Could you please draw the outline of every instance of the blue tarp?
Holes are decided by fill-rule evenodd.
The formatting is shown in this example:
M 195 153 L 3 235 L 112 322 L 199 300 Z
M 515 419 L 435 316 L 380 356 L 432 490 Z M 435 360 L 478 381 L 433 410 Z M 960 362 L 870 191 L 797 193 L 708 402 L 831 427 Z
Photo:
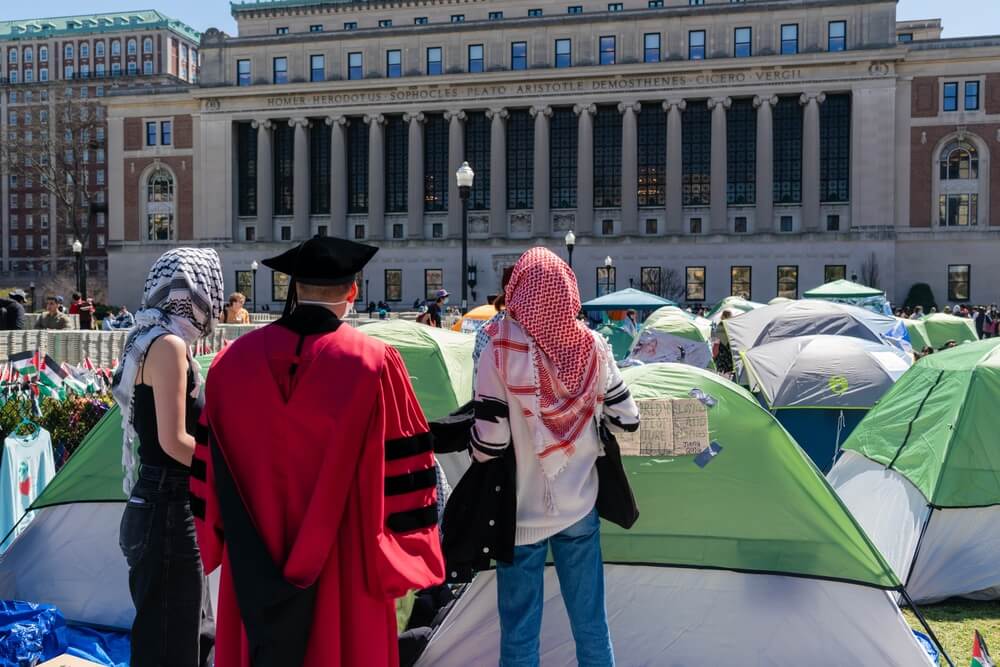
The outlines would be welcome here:
M 0 666 L 29 666 L 67 654 L 109 667 L 128 667 L 130 656 L 129 634 L 124 632 L 98 630 L 91 627 L 67 624 L 61 612 L 54 606 L 20 601 L 0 600 Z
M 71 625 L 67 629 L 67 645 L 66 653 L 108 667 L 129 667 L 130 653 L 130 643 L 129 634 L 125 632 L 98 630 L 87 626 Z

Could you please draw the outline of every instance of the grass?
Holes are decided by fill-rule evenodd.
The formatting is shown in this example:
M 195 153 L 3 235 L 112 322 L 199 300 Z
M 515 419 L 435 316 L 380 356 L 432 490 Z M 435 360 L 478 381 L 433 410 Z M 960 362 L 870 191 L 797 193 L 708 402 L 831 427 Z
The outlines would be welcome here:
M 974 629 L 980 631 L 996 662 L 1000 655 L 1000 601 L 983 602 L 953 599 L 935 605 L 917 605 L 925 618 L 957 667 L 966 667 L 970 662 Z M 926 634 L 919 621 L 910 609 L 904 609 L 903 613 L 911 627 Z M 948 664 L 942 658 L 941 665 Z

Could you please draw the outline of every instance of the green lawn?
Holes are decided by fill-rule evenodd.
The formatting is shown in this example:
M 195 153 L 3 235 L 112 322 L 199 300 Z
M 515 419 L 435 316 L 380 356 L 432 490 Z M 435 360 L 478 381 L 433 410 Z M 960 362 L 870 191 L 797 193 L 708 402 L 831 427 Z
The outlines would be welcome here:
M 974 630 L 978 629 L 983 636 L 995 661 L 1000 660 L 1000 601 L 980 602 L 965 600 L 951 600 L 933 605 L 918 605 L 921 611 L 957 667 L 965 667 L 969 666 Z M 903 609 L 904 614 L 911 627 L 926 634 L 921 625 L 910 609 Z M 948 664 L 942 660 L 941 665 Z

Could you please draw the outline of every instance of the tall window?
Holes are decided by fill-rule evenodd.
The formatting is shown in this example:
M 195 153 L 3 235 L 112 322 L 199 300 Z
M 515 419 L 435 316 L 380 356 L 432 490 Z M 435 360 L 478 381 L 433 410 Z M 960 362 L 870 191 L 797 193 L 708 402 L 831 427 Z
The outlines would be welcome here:
M 309 132 L 310 147 L 309 151 L 310 205 L 310 214 L 325 215 L 330 214 L 331 154 L 331 147 L 332 127 L 322 122 L 313 124 Z
M 512 42 L 511 47 L 511 70 L 527 70 L 527 42 L 521 42 Z
M 571 108 L 558 108 L 553 111 L 550 124 L 550 207 L 555 208 L 575 208 L 577 204 L 577 146 L 578 142 L 577 125 L 577 117 Z
M 564 68 L 572 66 L 572 48 L 570 39 L 559 39 L 555 41 L 555 68 Z
M 238 216 L 257 216 L 257 139 L 258 131 L 248 122 L 242 122 L 237 125 L 238 161 Z
M 442 47 L 431 47 L 426 50 L 427 58 L 427 75 L 439 75 L 443 73 L 442 56 Z
M 682 114 L 682 159 L 683 163 L 682 182 L 682 200 L 684 206 L 708 206 L 710 202 L 711 174 L 711 112 L 704 102 L 689 102 Z
M 640 276 L 640 288 L 646 292 L 659 295 L 662 288 L 662 267 L 641 267 Z
M 347 126 L 348 213 L 366 213 L 368 209 L 368 196 L 369 184 L 368 173 L 369 151 L 369 133 L 368 126 L 357 117 Z
M 731 286 L 730 295 L 737 296 L 748 300 L 751 298 L 752 284 L 752 268 L 749 266 L 731 266 Z
M 157 122 L 146 122 L 146 146 L 156 146 L 158 137 L 157 128 Z
M 597 296 L 601 296 L 612 293 L 616 290 L 616 267 L 612 266 L 599 266 L 596 270 L 596 290 Z
M 940 194 L 939 199 L 939 226 L 960 227 L 978 225 L 978 194 L 966 194 Z
M 386 269 L 384 273 L 384 300 L 387 302 L 398 302 L 402 300 L 402 269 Z
M 468 71 L 471 73 L 480 73 L 484 71 L 484 48 L 482 44 L 468 45 Z
M 310 55 L 310 82 L 317 82 L 325 80 L 325 56 L 321 54 Z
M 839 280 L 846 279 L 846 265 L 824 265 L 824 284 Z
M 781 54 L 785 55 L 798 54 L 798 24 L 786 24 L 781 26 Z
M 777 296 L 794 300 L 798 298 L 798 266 L 793 265 L 777 266 Z
M 533 191 L 534 161 L 534 122 L 528 111 L 523 109 L 511 110 L 507 123 L 507 141 L 506 152 L 507 174 L 507 209 L 529 209 L 534 206 Z
M 828 51 L 833 52 L 838 52 L 846 50 L 846 21 L 833 21 L 828 24 Z
M 360 52 L 352 52 L 348 54 L 348 80 L 359 80 L 363 78 L 363 54 Z
M 408 123 L 399 115 L 387 116 L 385 132 L 385 166 L 386 170 L 385 197 L 385 210 L 389 213 L 407 212 L 408 184 Z
M 48 48 L 45 46 L 39 46 L 39 61 L 43 63 L 48 62 Z M 96 55 L 103 57 L 103 42 L 98 42 L 99 50 L 100 52 Z
M 644 35 L 644 47 L 643 62 L 659 62 L 661 58 L 661 37 L 660 33 L 648 33 Z
M 945 180 L 964 180 L 977 179 L 979 168 L 978 152 L 975 146 L 968 142 L 962 141 L 953 141 L 942 149 L 940 161 L 940 179 Z
M 827 95 L 825 103 L 820 106 L 820 155 L 821 201 L 842 203 L 850 200 L 850 152 L 851 118 L 851 99 L 849 94 Z
M 964 85 L 964 110 L 969 111 L 975 111 L 979 110 L 980 102 L 980 85 L 978 81 L 967 81 Z
M 593 207 L 598 208 L 621 208 L 622 130 L 622 116 L 615 107 L 602 106 L 598 108 L 594 123 L 593 172 L 593 190 L 594 194 Z M 588 202 L 581 202 L 585 207 Z
M 72 60 L 74 57 L 74 48 L 72 44 L 66 44 L 64 50 L 64 60 Z M 13 56 L 14 60 L 11 62 L 16 62 L 16 55 Z M 11 54 L 16 54 L 16 51 L 12 51 Z
M 706 271 L 704 266 L 688 266 L 685 270 L 686 301 L 693 302 L 704 301 L 706 298 Z
M 958 111 L 958 82 L 946 82 L 943 86 L 943 111 Z
M 161 145 L 167 146 L 172 145 L 172 121 L 162 121 L 160 124 Z
M 146 227 L 147 239 L 151 241 L 164 241 L 175 240 L 175 214 L 174 179 L 172 174 L 164 168 L 157 168 L 148 175 L 146 187 Z
M 465 124 L 465 154 L 466 158 L 475 170 L 475 177 L 468 204 L 470 210 L 490 210 L 490 188 L 491 174 L 490 170 L 491 154 L 491 121 L 484 112 L 468 112 Z
M 661 104 L 644 104 L 638 118 L 638 203 L 640 207 L 660 207 L 665 205 L 666 137 L 666 128 L 665 113 Z
M 143 40 L 143 54 L 151 54 L 153 51 L 153 40 L 148 37 Z
M 781 97 L 774 110 L 773 167 L 774 189 L 774 203 L 801 203 L 802 147 L 802 110 L 797 97 Z
M 272 302 L 283 302 L 287 300 L 290 281 L 290 277 L 286 274 L 276 271 L 272 271 Z
M 111 41 L 111 56 L 120 56 L 121 52 L 121 42 L 117 39 Z
M 129 39 L 127 42 L 127 55 L 136 55 L 137 51 L 137 43 L 135 39 Z
M 424 174 L 425 182 L 424 199 L 426 212 L 448 211 L 449 170 L 448 160 L 449 144 L 449 124 L 441 114 L 431 114 L 426 117 L 425 128 Z
M 387 78 L 397 78 L 402 76 L 402 54 L 401 50 L 388 50 L 386 56 L 386 74 Z
M 703 30 L 697 30 L 695 31 L 689 31 L 688 58 L 691 60 L 697 60 L 704 59 L 706 55 L 706 32 Z
M 752 56 L 752 28 L 748 27 L 739 27 L 734 29 L 734 57 L 748 57 Z
M 436 293 L 443 288 L 443 271 L 440 269 L 424 269 L 425 299 L 431 301 L 436 299 Z
M 615 64 L 616 60 L 616 36 L 601 36 L 599 42 L 599 61 L 601 65 L 608 65 Z
M 970 300 L 971 266 L 967 264 L 959 264 L 957 265 L 949 265 L 948 270 L 948 299 L 952 302 L 967 302 Z
M 747 99 L 734 100 L 728 112 L 727 125 L 727 200 L 729 205 L 753 205 L 756 200 L 756 111 L 751 100 Z
M 273 60 L 273 76 L 272 80 L 274 84 L 286 84 L 288 81 L 288 62 L 287 57 L 275 57 Z
M 294 129 L 286 123 L 278 123 L 273 130 L 274 152 L 274 168 L 273 172 L 274 184 L 274 215 L 293 215 L 294 190 L 293 185 L 294 153 Z

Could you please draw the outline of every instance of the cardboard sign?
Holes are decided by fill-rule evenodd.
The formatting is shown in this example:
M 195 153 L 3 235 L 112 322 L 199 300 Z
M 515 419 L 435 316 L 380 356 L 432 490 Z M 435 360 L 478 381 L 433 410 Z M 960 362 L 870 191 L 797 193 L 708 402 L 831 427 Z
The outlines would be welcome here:
M 709 447 L 708 422 L 708 409 L 703 402 L 692 398 L 680 399 L 650 399 L 637 401 L 640 414 L 640 427 L 636 432 L 616 434 L 623 455 L 659 457 L 666 456 L 695 456 Z

